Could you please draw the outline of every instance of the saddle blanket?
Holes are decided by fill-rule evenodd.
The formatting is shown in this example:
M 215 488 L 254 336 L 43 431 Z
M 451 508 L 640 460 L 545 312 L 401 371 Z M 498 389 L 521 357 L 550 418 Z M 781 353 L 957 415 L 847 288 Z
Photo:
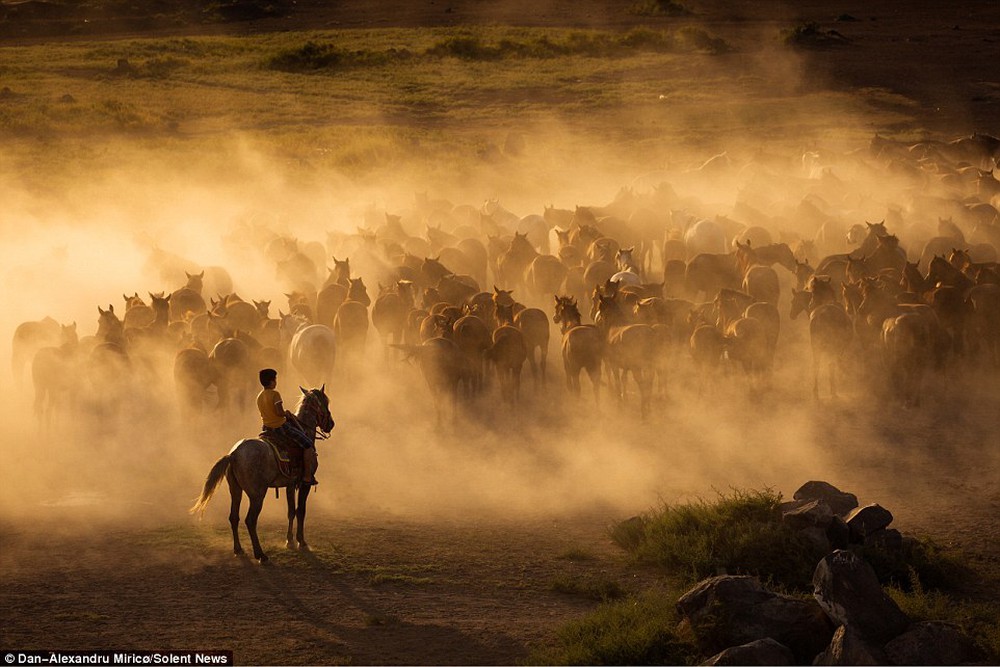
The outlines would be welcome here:
M 261 432 L 258 437 L 269 445 L 273 452 L 281 474 L 286 477 L 297 479 L 301 477 L 303 470 L 303 449 L 296 445 L 287 443 L 282 437 L 266 432 Z

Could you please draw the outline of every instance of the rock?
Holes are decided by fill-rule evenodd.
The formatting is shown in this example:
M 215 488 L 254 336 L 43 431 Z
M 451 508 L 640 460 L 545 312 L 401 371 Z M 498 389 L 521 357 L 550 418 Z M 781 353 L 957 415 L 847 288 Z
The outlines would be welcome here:
M 848 547 L 850 543 L 850 530 L 845 521 L 840 516 L 835 515 L 826 530 L 826 536 L 832 549 L 840 549 Z
M 809 481 L 797 490 L 792 497 L 796 500 L 819 500 L 828 506 L 834 514 L 843 516 L 858 506 L 857 497 L 853 494 L 843 492 L 827 482 L 817 481 Z
M 816 526 L 811 526 L 800 531 L 800 534 L 806 538 L 813 547 L 817 553 L 827 554 L 831 549 L 831 544 L 827 536 L 827 532 L 824 528 Z
M 883 651 L 878 647 L 868 642 L 851 628 L 842 625 L 836 630 L 828 648 L 815 659 L 812 665 L 879 665 L 886 664 L 886 658 Z
M 889 662 L 896 665 L 953 665 L 984 661 L 986 657 L 983 651 L 955 625 L 939 621 L 917 622 L 908 630 L 885 645 L 884 649 Z
M 677 601 L 678 611 L 688 619 L 702 651 L 713 654 L 728 648 L 770 637 L 791 649 L 797 663 L 807 664 L 828 645 L 834 629 L 819 606 L 814 601 L 779 595 L 765 589 L 756 578 L 745 576 L 717 576 L 700 582 Z
M 901 551 L 903 544 L 903 539 L 902 535 L 898 530 L 892 529 L 883 529 L 874 532 L 866 536 L 864 540 L 865 546 L 871 546 L 886 551 Z
M 839 625 L 846 625 L 866 639 L 884 642 L 904 632 L 911 621 L 882 589 L 872 566 L 851 551 L 837 550 L 820 561 L 813 576 L 814 597 L 826 614 Z
M 706 665 L 796 665 L 795 657 L 789 648 L 770 638 L 766 638 L 738 646 L 726 649 L 701 664 Z
M 872 504 L 853 510 L 846 518 L 846 522 L 850 530 L 852 539 L 858 542 L 863 542 L 868 535 L 889 526 L 893 519 L 892 513 L 877 504 Z
M 782 514 L 782 522 L 796 530 L 801 530 L 813 527 L 826 528 L 833 519 L 833 513 L 829 506 L 819 500 L 808 501 L 796 508 L 787 511 Z

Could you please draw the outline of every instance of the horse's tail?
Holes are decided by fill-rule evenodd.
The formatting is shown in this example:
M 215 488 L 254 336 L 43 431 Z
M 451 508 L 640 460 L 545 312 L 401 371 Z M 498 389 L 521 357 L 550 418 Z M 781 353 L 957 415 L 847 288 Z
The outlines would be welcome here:
M 215 491 L 226 475 L 230 465 L 230 455 L 227 454 L 221 457 L 214 465 L 208 475 L 200 496 L 195 503 L 189 510 L 190 513 L 203 513 Z

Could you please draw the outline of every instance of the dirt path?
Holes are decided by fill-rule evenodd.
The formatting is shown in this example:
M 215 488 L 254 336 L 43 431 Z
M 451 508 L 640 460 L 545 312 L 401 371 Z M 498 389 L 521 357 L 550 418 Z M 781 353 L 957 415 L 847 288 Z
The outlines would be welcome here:
M 596 601 L 552 590 L 557 581 L 618 581 L 626 589 L 648 584 L 650 576 L 627 566 L 620 551 L 606 538 L 607 517 L 540 518 L 516 523 L 420 523 L 397 519 L 316 517 L 310 522 L 311 552 L 285 551 L 275 510 L 265 520 L 265 543 L 274 560 L 266 567 L 231 555 L 227 528 L 212 526 L 100 531 L 98 539 L 83 535 L 42 538 L 40 533 L 5 526 L 2 531 L 4 584 L 0 612 L 0 644 L 7 647 L 178 649 L 195 647 L 233 649 L 238 663 L 269 664 L 512 664 L 525 658 L 530 647 L 546 641 L 561 623 L 584 614 Z

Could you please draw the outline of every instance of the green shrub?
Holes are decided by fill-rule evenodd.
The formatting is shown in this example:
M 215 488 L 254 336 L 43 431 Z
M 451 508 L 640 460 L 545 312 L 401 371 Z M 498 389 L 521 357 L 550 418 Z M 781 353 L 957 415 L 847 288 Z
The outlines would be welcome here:
M 605 577 L 574 578 L 568 577 L 559 577 L 552 582 L 551 589 L 557 592 L 604 602 L 621 599 L 626 593 L 623 587 L 615 580 Z
M 650 592 L 640 597 L 602 604 L 594 613 L 579 621 L 569 623 L 559 630 L 554 645 L 534 651 L 528 658 L 529 664 L 581 665 L 668 664 L 688 664 L 694 661 L 698 652 L 691 637 L 682 636 L 677 632 L 678 618 L 674 602 L 668 595 Z
M 762 491 L 749 491 L 734 489 L 731 495 L 720 494 L 715 502 L 702 501 L 674 506 L 665 505 L 658 511 L 643 517 L 641 522 L 630 520 L 626 528 L 620 524 L 611 531 L 612 538 L 641 562 L 660 566 L 686 576 L 693 581 L 721 573 L 754 575 L 787 588 L 802 590 L 809 586 L 816 564 L 823 555 L 804 537 L 781 522 L 778 508 L 782 496 L 769 489 Z
M 298 48 L 284 50 L 269 59 L 268 64 L 269 68 L 287 72 L 304 72 L 328 68 L 340 64 L 344 58 L 344 54 L 331 44 L 320 44 L 310 41 Z

